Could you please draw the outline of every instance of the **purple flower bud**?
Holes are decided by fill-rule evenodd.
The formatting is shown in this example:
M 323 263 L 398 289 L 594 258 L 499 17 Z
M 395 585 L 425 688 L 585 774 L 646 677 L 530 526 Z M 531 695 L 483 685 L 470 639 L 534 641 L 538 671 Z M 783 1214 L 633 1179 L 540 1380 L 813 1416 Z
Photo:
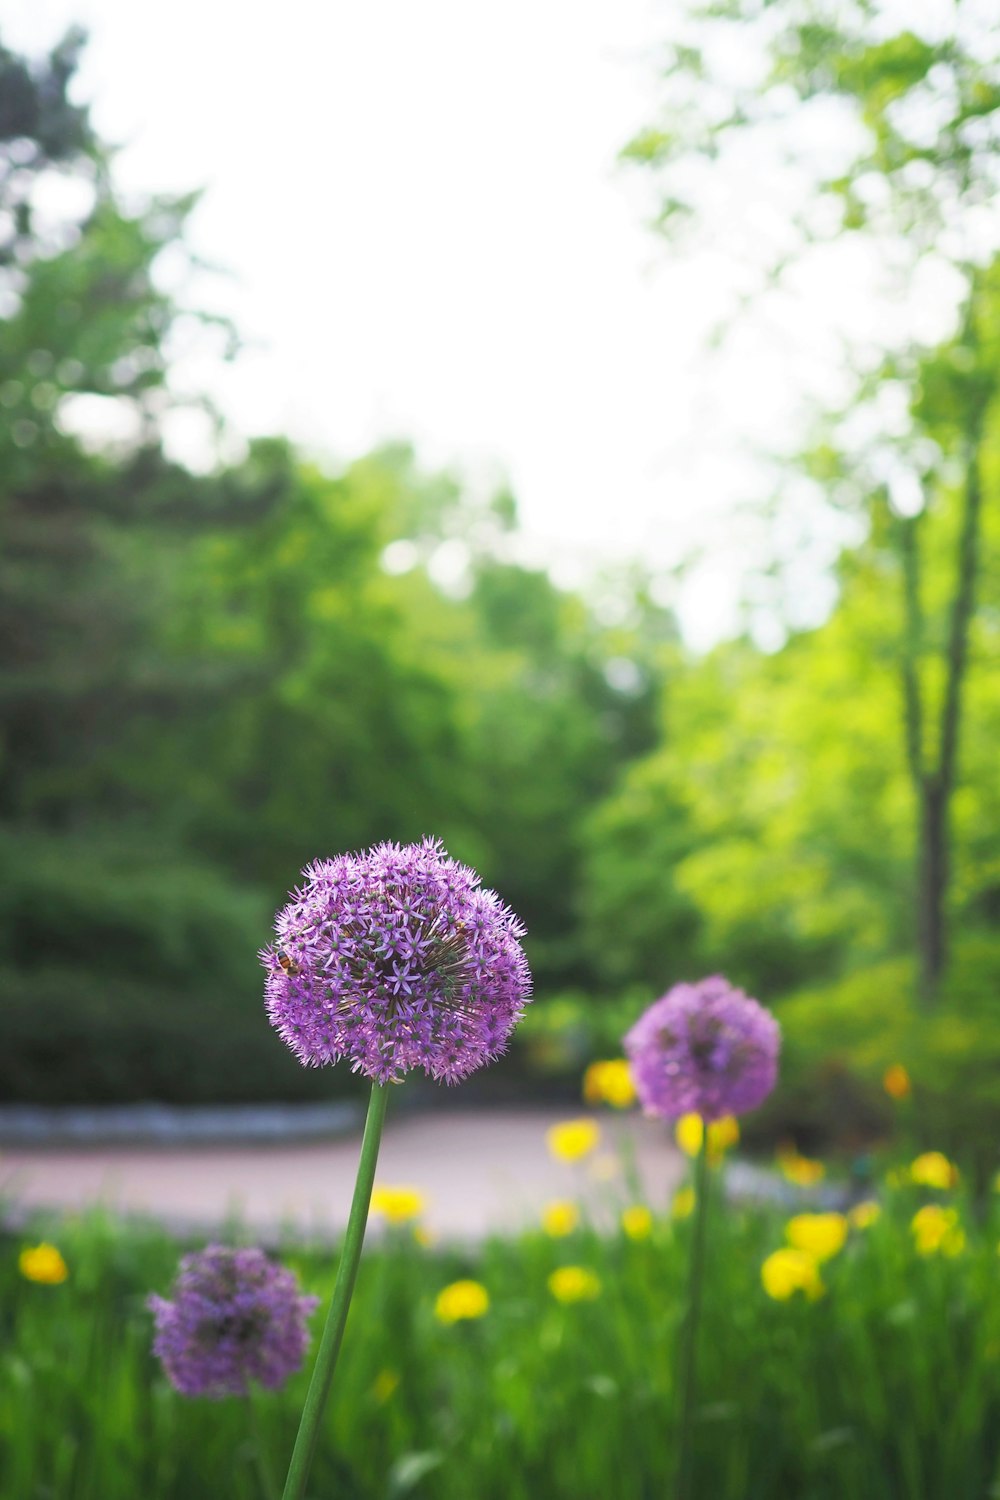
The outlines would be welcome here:
M 303 884 L 276 918 L 277 943 L 260 954 L 267 971 L 266 1006 L 272 1024 L 303 1064 L 317 1066 L 347 1058 L 353 1069 L 380 1083 L 391 1082 L 417 1066 L 436 1079 L 455 1083 L 501 1054 L 530 994 L 531 979 L 520 941 L 525 928 L 494 892 L 482 889 L 476 872 L 448 857 L 439 840 L 429 838 L 416 845 L 383 844 L 362 853 L 317 861 L 305 870 Z
M 693 984 L 678 984 L 646 1010 L 623 1040 L 639 1098 L 647 1114 L 674 1118 L 693 1111 L 707 1121 L 744 1113 L 758 1106 L 775 1086 L 781 1030 L 771 1013 L 718 975 Z
M 268 1259 L 260 1249 L 211 1245 L 182 1259 L 171 1302 L 154 1295 L 147 1300 L 156 1322 L 154 1352 L 161 1360 L 171 1384 L 183 1395 L 217 1397 L 246 1394 L 251 1380 L 273 1390 L 300 1368 L 309 1342 L 307 1319 L 317 1305 L 318 1298 L 300 1295 L 294 1274 Z

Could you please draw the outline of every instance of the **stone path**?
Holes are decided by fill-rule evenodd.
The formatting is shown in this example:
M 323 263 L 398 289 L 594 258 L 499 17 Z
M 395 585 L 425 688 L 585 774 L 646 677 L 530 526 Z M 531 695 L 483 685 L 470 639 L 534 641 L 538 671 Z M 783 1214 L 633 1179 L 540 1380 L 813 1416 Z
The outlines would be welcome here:
M 0 1154 L 0 1199 L 17 1214 L 35 1208 L 74 1210 L 99 1203 L 120 1211 L 149 1214 L 176 1228 L 208 1229 L 232 1214 L 268 1238 L 284 1231 L 326 1237 L 343 1229 L 349 1207 L 360 1138 L 356 1136 L 319 1143 L 239 1146 L 6 1148 Z M 567 1110 L 462 1110 L 390 1117 L 382 1146 L 377 1181 L 391 1186 L 414 1186 L 427 1196 L 426 1227 L 441 1237 L 478 1237 L 491 1231 L 515 1230 L 537 1221 L 541 1207 L 555 1197 L 581 1198 L 596 1214 L 610 1214 L 613 1205 L 632 1199 L 626 1162 L 631 1158 L 648 1203 L 664 1204 L 684 1170 L 664 1126 L 634 1116 L 599 1115 L 602 1144 L 588 1161 L 571 1166 L 551 1159 L 544 1140 L 547 1127 L 568 1117 Z

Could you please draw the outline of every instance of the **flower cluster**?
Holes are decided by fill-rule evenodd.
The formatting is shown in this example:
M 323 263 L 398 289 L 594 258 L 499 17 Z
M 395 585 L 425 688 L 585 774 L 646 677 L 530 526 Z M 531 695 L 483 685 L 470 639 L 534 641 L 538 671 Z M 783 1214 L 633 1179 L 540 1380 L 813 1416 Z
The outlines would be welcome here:
M 449 858 L 439 840 L 429 838 L 416 845 L 382 844 L 364 853 L 317 861 L 304 872 L 304 882 L 276 919 L 277 942 L 260 955 L 267 970 L 266 1003 L 270 1020 L 300 1061 L 313 1067 L 343 1059 L 374 1081 L 385 1084 L 417 1066 L 436 1079 L 454 1083 L 501 1054 L 530 994 L 530 975 L 520 942 L 525 929 L 494 892 L 482 889 L 475 871 Z
M 147 1302 L 156 1320 L 155 1354 L 159 1357 L 173 1386 L 184 1395 L 217 1397 L 246 1394 L 251 1380 L 275 1389 L 301 1366 L 309 1341 L 306 1319 L 317 1305 L 317 1298 L 300 1295 L 294 1274 L 269 1260 L 260 1249 L 212 1246 L 183 1258 L 171 1301 L 152 1295 Z
M 710 1122 L 745 1112 L 759 1105 L 775 1085 L 781 1029 L 768 1011 L 718 975 L 693 984 L 680 983 L 652 1005 L 625 1036 L 624 1044 L 641 1103 L 647 1113 L 672 1119 L 693 1112 Z

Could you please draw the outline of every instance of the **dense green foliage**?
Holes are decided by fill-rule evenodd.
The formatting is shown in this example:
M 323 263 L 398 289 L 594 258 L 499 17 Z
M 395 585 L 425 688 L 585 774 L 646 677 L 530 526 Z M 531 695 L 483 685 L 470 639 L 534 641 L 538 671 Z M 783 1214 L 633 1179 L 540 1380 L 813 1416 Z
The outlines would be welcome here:
M 37 1100 L 270 1098 L 329 1088 L 329 1081 L 304 1077 L 275 1044 L 262 1015 L 256 950 L 267 941 L 271 914 L 306 862 L 322 853 L 435 832 L 501 891 L 530 926 L 533 966 L 542 986 L 586 977 L 575 934 L 580 809 L 603 796 L 626 760 L 653 745 L 660 642 L 674 637 L 672 622 L 629 577 L 605 581 L 624 623 L 602 626 L 589 604 L 518 561 L 516 507 L 508 494 L 472 500 L 450 476 L 421 474 L 406 447 L 389 448 L 325 475 L 277 440 L 255 443 L 243 461 L 196 477 L 165 458 L 157 418 L 173 401 L 164 378 L 181 313 L 159 290 L 156 269 L 164 248 L 177 253 L 188 201 L 125 210 L 85 113 L 65 102 L 79 42 L 73 39 L 35 69 L 4 52 L 0 60 L 16 109 L 2 119 L 0 204 L 16 210 L 21 232 L 0 266 L 6 296 L 0 398 L 10 418 L 0 436 L 0 867 L 0 971 L 5 994 L 1 1072 L 4 1096 Z M 55 181 L 78 188 L 83 209 L 50 224 L 31 207 Z M 458 588 L 446 593 L 432 581 L 442 547 L 464 562 Z M 94 444 L 93 433 L 113 418 L 118 445 Z
M 403 1228 L 364 1257 L 312 1491 L 367 1500 L 408 1494 L 490 1500 L 573 1500 L 582 1492 L 639 1500 L 669 1492 L 674 1355 L 690 1223 L 658 1219 L 650 1237 L 639 1241 L 584 1225 L 566 1239 L 550 1240 L 537 1231 L 475 1247 L 420 1250 Z M 784 1242 L 784 1217 L 773 1209 L 736 1209 L 713 1217 L 695 1440 L 696 1491 L 723 1500 L 782 1500 L 802 1494 L 821 1500 L 924 1500 L 988 1494 L 1000 1476 L 1000 1311 L 996 1273 L 997 1210 L 974 1226 L 968 1204 L 959 1203 L 969 1240 L 960 1255 L 918 1255 L 908 1223 L 927 1192 L 900 1187 L 872 1227 L 852 1230 L 846 1248 L 820 1268 L 827 1293 L 819 1300 L 770 1301 L 761 1286 L 760 1266 Z M 150 1288 L 165 1294 L 175 1273 L 178 1250 L 159 1233 L 98 1221 L 47 1227 L 67 1260 L 70 1278 L 62 1285 L 29 1285 L 18 1275 L 17 1252 L 41 1228 L 0 1242 L 0 1489 L 11 1496 L 57 1494 L 61 1500 L 196 1500 L 224 1492 L 241 1500 L 267 1500 L 254 1462 L 255 1438 L 245 1402 L 188 1400 L 171 1392 L 150 1353 L 152 1321 L 143 1304 Z M 284 1472 L 308 1373 L 303 1371 L 280 1395 L 255 1394 L 256 1425 L 272 1471 Z M 448 1283 L 468 1276 L 487 1287 L 491 1307 L 481 1320 L 444 1326 L 434 1316 L 435 1298 Z M 580 1265 L 600 1278 L 597 1300 L 559 1305 L 546 1286 L 552 1270 Z M 328 1296 L 334 1271 L 328 1251 L 299 1247 L 285 1255 L 309 1291 Z
M 623 570 L 572 593 L 524 562 L 513 498 L 470 494 L 456 476 L 425 473 L 401 443 L 324 473 L 279 439 L 255 441 L 242 458 L 193 475 L 162 450 L 172 352 L 181 336 L 232 353 L 232 331 L 181 309 L 163 290 L 157 267 L 182 255 L 189 200 L 122 202 L 109 156 L 69 92 L 81 40 L 74 36 L 37 65 L 0 52 L 0 648 L 0 1090 L 5 1098 L 46 1101 L 296 1098 L 352 1087 L 350 1078 L 305 1073 L 288 1059 L 263 1020 L 256 950 L 302 864 L 321 853 L 436 832 L 526 920 L 539 1000 L 500 1088 L 529 1076 L 569 1078 L 588 1056 L 610 1054 L 643 1000 L 675 980 L 721 970 L 782 1011 L 788 1039 L 787 1087 L 769 1116 L 775 1129 L 856 1143 L 883 1128 L 878 1072 L 902 1048 L 938 1132 L 955 1091 L 967 1102 L 946 1138 L 959 1144 L 996 1131 L 977 1058 L 993 1057 L 1000 828 L 1000 462 L 998 273 L 988 254 L 961 266 L 965 314 L 941 346 L 902 345 L 869 361 L 849 411 L 832 414 L 790 477 L 808 476 L 815 503 L 852 512 L 858 539 L 838 560 L 838 601 L 829 621 L 768 652 L 746 638 L 694 657 L 641 569 Z M 870 132 L 857 166 L 888 181 L 858 207 L 854 178 L 817 184 L 817 201 L 840 205 L 842 230 L 884 245 L 910 223 L 922 252 L 942 254 L 940 205 L 971 214 L 995 166 L 986 130 L 997 109 L 978 38 L 941 62 L 956 70 L 955 124 L 913 174 L 896 100 L 933 94 L 940 78 L 921 43 L 868 44 L 850 5 L 827 33 L 801 29 L 798 1 L 759 52 L 761 100 L 781 103 L 794 136 L 796 110 L 834 94 Z M 663 86 L 688 101 L 667 130 L 645 135 L 632 150 L 667 188 L 680 159 L 708 162 L 757 117 L 751 97 L 700 137 L 712 58 L 679 50 Z M 954 972 L 934 979 L 939 1012 L 921 1042 L 913 996 L 944 955 L 944 926 L 953 936 Z M 735 4 L 705 10 L 709 28 L 764 22 L 780 8 Z M 820 232 L 803 199 L 802 245 Z M 832 1068 L 848 1082 L 832 1091 L 819 1085 Z M 878 418 L 890 390 L 896 425 Z

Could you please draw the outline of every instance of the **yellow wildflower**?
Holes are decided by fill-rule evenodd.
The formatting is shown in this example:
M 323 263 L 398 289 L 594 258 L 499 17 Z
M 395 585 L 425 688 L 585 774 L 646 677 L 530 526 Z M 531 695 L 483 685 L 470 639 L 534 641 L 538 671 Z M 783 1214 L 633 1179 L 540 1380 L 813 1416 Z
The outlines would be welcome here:
M 542 1216 L 542 1225 L 545 1233 L 551 1237 L 556 1238 L 568 1236 L 577 1228 L 580 1218 L 579 1211 L 575 1203 L 565 1200 L 554 1200 L 545 1207 Z
M 624 1059 L 595 1061 L 585 1071 L 583 1081 L 583 1096 L 586 1103 L 593 1105 L 605 1103 L 620 1109 L 627 1108 L 635 1103 L 637 1095 L 628 1062 Z
M 909 1096 L 912 1091 L 912 1083 L 908 1072 L 902 1064 L 894 1064 L 886 1069 L 882 1079 L 884 1091 L 894 1100 L 899 1101 Z
M 800 1290 L 810 1300 L 815 1300 L 824 1294 L 825 1289 L 819 1274 L 818 1263 L 814 1257 L 803 1250 L 792 1248 L 782 1248 L 772 1253 L 763 1263 L 761 1269 L 762 1284 L 768 1296 L 776 1300 L 787 1300 Z
M 416 1225 L 412 1232 L 414 1242 L 422 1248 L 430 1248 L 436 1241 L 436 1235 L 424 1225 Z
M 805 1213 L 794 1216 L 785 1226 L 786 1238 L 792 1247 L 811 1256 L 816 1262 L 820 1263 L 832 1257 L 843 1247 L 848 1234 L 848 1222 L 843 1214 L 833 1212 Z
M 599 1278 L 590 1270 L 577 1266 L 565 1266 L 557 1269 L 548 1277 L 548 1288 L 559 1303 L 567 1304 L 596 1299 L 601 1293 L 601 1284 Z
M 22 1275 L 28 1280 L 42 1284 L 60 1284 L 68 1278 L 68 1268 L 60 1251 L 51 1244 L 43 1242 L 33 1247 L 28 1247 L 21 1251 L 18 1264 Z
M 826 1167 L 820 1162 L 800 1155 L 795 1146 L 786 1146 L 777 1151 L 777 1164 L 785 1179 L 794 1185 L 802 1187 L 813 1186 L 823 1179 Z
M 462 1320 L 481 1318 L 488 1310 L 490 1303 L 489 1295 L 484 1286 L 474 1280 L 461 1280 L 450 1284 L 441 1290 L 436 1299 L 434 1311 L 438 1320 L 445 1325 L 450 1325 Z
M 734 1117 L 728 1116 L 709 1124 L 707 1136 L 709 1160 L 715 1162 L 721 1160 L 726 1150 L 738 1143 L 740 1137 L 738 1122 Z M 704 1137 L 704 1127 L 701 1115 L 689 1112 L 678 1119 L 675 1128 L 675 1139 L 682 1152 L 691 1157 L 697 1156 L 701 1150 Z
M 412 1187 L 392 1187 L 376 1185 L 371 1196 L 371 1212 L 382 1215 L 390 1224 L 402 1224 L 419 1217 L 425 1211 L 426 1203 L 424 1195 L 418 1190 Z
M 384 1368 L 377 1375 L 372 1386 L 372 1395 L 377 1403 L 381 1405 L 389 1400 L 399 1386 L 400 1378 L 396 1371 Z
M 955 1186 L 959 1176 L 957 1167 L 940 1151 L 930 1151 L 919 1156 L 910 1164 L 909 1175 L 913 1183 L 934 1189 L 946 1190 Z
M 672 1217 L 676 1220 L 686 1219 L 693 1213 L 696 1197 L 694 1188 L 690 1185 L 684 1185 L 676 1192 L 672 1201 L 671 1210 Z
M 590 1119 L 579 1119 L 558 1124 L 549 1128 L 546 1138 L 550 1153 L 557 1159 L 568 1162 L 574 1162 L 585 1157 L 595 1150 L 600 1140 L 600 1131 L 598 1125 Z
M 636 1241 L 648 1238 L 652 1231 L 653 1219 L 651 1212 L 645 1205 L 636 1204 L 628 1207 L 622 1211 L 621 1220 L 622 1228 L 627 1237 Z
M 862 1201 L 849 1210 L 847 1217 L 852 1227 L 862 1230 L 866 1229 L 876 1222 L 881 1213 L 880 1204 L 874 1201 Z
M 948 1256 L 957 1256 L 965 1248 L 966 1234 L 959 1224 L 957 1210 L 936 1204 L 923 1206 L 915 1215 L 910 1223 L 918 1253 L 927 1256 L 938 1253 Z

